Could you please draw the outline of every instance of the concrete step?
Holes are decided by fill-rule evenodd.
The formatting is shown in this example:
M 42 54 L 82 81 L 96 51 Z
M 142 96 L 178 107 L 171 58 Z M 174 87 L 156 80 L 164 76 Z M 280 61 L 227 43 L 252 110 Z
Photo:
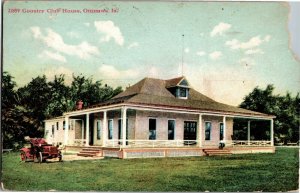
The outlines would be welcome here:
M 229 155 L 233 154 L 228 150 L 224 149 L 204 149 L 203 151 L 207 156 L 220 155 Z
M 77 153 L 77 156 L 90 157 L 94 157 L 95 155 L 96 154 L 84 153 Z
M 102 149 L 98 147 L 85 147 L 87 148 L 83 148 L 82 151 L 81 151 L 77 154 L 78 156 L 91 157 L 101 157 L 102 155 Z

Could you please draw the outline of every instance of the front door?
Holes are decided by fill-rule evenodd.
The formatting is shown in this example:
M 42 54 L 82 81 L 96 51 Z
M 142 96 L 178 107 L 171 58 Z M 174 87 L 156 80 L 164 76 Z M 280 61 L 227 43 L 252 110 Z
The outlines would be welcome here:
M 224 138 L 224 128 L 223 123 L 220 123 L 219 127 L 220 125 L 220 140 L 221 142 Z
M 193 145 L 197 143 L 193 140 L 196 140 L 197 139 L 196 134 L 197 136 L 197 122 L 193 121 L 184 121 L 184 140 L 188 140 L 183 143 L 186 145 Z M 192 141 L 189 141 L 190 140 Z

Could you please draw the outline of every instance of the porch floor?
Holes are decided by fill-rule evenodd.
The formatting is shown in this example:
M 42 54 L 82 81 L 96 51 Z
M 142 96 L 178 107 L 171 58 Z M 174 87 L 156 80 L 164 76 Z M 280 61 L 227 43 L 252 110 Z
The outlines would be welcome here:
M 65 150 L 67 152 L 78 152 L 77 156 L 94 157 L 111 157 L 123 159 L 130 158 L 144 158 L 167 157 L 177 157 L 196 156 L 227 155 L 236 154 L 259 153 L 275 153 L 275 146 L 265 147 L 226 147 L 222 150 L 215 147 L 176 147 L 148 148 L 150 147 L 144 148 L 140 147 L 140 148 L 136 147 L 132 148 L 126 147 L 113 147 L 91 146 L 87 147 L 77 146 L 67 146 Z

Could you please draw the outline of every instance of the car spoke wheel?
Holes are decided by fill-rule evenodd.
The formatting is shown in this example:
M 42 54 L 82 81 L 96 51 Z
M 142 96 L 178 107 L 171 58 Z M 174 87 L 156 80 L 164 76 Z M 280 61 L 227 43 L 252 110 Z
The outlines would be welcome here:
M 39 152 L 38 155 L 38 162 L 41 163 L 43 162 L 42 152 Z
M 59 152 L 58 159 L 59 157 L 59 162 L 62 162 L 63 155 L 60 153 Z
M 27 157 L 25 152 L 23 150 L 20 154 L 21 161 L 27 162 L 25 161 L 27 161 Z

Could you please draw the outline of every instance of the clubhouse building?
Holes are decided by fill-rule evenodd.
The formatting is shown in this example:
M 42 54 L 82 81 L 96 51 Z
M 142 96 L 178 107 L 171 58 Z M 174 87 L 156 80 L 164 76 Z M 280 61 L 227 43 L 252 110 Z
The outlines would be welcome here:
M 180 77 L 167 80 L 149 78 L 145 78 L 133 85 L 129 87 L 124 91 L 109 100 L 99 104 L 86 107 L 83 107 L 79 104 L 76 111 L 66 112 L 61 117 L 45 120 L 45 137 L 48 143 L 59 144 L 63 144 L 67 151 L 77 151 L 80 156 L 99 156 L 123 158 L 162 157 L 170 157 L 216 155 L 243 153 L 247 153 L 274 152 L 273 122 L 274 116 L 244 109 L 220 103 L 200 93 L 193 89 L 185 77 Z M 251 122 L 263 121 L 267 123 L 270 139 L 260 140 L 251 140 Z M 247 140 L 233 140 L 233 125 L 237 119 L 247 121 Z M 224 144 L 224 148 L 218 148 Z

